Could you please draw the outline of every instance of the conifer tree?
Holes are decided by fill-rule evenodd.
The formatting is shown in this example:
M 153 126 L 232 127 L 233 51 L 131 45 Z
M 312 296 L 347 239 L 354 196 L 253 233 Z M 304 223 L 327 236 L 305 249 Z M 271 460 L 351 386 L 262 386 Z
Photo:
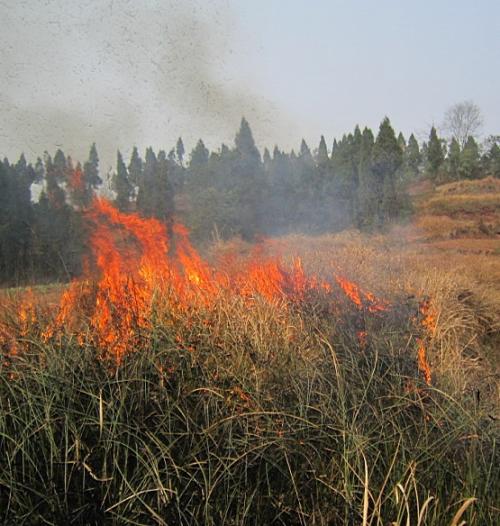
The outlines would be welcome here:
M 47 198 L 50 206 L 56 209 L 62 208 L 65 204 L 65 193 L 60 185 L 64 180 L 66 176 L 66 159 L 63 152 L 58 148 L 53 161 L 50 155 L 46 153 L 45 158 L 45 174 L 46 180 L 45 182 Z
M 319 144 L 317 154 L 317 162 L 318 166 L 327 166 L 329 163 L 329 157 L 328 153 L 325 139 L 323 135 L 321 135 L 320 143 Z
M 137 205 L 137 210 L 145 217 L 154 217 L 155 179 L 157 168 L 157 160 L 156 155 L 150 146 L 146 150 L 143 171 L 138 184 Z
M 190 155 L 190 169 L 197 166 L 201 166 L 208 163 L 209 157 L 209 151 L 205 146 L 201 138 L 197 143 L 195 147 L 192 151 Z
M 437 134 L 435 127 L 433 126 L 430 131 L 429 140 L 427 144 L 427 163 L 428 171 L 432 179 L 436 182 L 439 178 L 439 173 L 444 161 L 444 153 L 442 143 Z
M 264 172 L 259 151 L 256 146 L 251 129 L 246 119 L 242 118 L 239 130 L 236 134 L 234 142 L 235 146 L 235 157 L 231 165 L 231 177 L 233 181 L 229 184 L 235 199 L 235 205 L 240 209 L 240 216 L 238 230 L 244 239 L 251 240 L 262 229 L 265 207 L 263 200 L 266 182 L 264 176 Z
M 184 145 L 181 137 L 179 137 L 176 144 L 176 150 L 177 158 L 179 162 L 180 165 L 183 166 L 183 162 L 185 151 Z
M 116 171 L 113 175 L 112 180 L 112 188 L 116 194 L 115 203 L 119 210 L 123 212 L 128 212 L 130 207 L 130 201 L 133 195 L 133 187 L 129 179 L 128 171 L 123 159 L 121 152 L 118 149 L 117 156 L 117 166 Z
M 267 147 L 264 149 L 263 156 L 263 161 L 264 167 L 267 169 L 269 167 L 271 160 L 271 156 L 269 151 Z
M 372 152 L 374 144 L 374 136 L 371 130 L 365 127 L 362 136 L 362 143 L 360 153 L 359 176 L 359 184 L 357 194 L 357 206 L 355 222 L 358 228 L 369 228 L 373 227 L 376 221 L 377 207 L 377 203 L 374 198 L 377 193 L 377 183 L 374 172 L 372 170 Z
M 450 143 L 450 145 L 447 160 L 447 166 L 448 176 L 450 180 L 455 180 L 459 179 L 459 175 L 461 156 L 461 151 L 460 146 L 458 142 L 454 136 Z
M 419 147 L 418 143 L 413 133 L 409 137 L 407 146 L 404 153 L 407 170 L 408 175 L 411 180 L 415 180 L 418 176 L 420 171 L 420 167 L 422 162 L 422 156 Z
M 172 185 L 169 179 L 169 165 L 167 157 L 164 151 L 160 151 L 158 154 L 156 170 L 154 180 L 154 189 L 152 197 L 152 207 L 154 216 L 169 226 L 171 226 L 174 211 L 174 193 Z
M 403 152 L 405 151 L 407 145 L 403 134 L 404 133 L 400 132 L 397 139 L 398 144 Z
M 397 216 L 401 208 L 401 204 L 396 191 L 396 173 L 401 166 L 403 161 L 403 153 L 398 143 L 393 129 L 387 116 L 382 122 L 373 148 L 372 159 L 372 168 L 377 180 L 377 185 L 375 197 L 378 204 L 378 221 L 381 223 Z
M 235 145 L 237 150 L 240 154 L 243 159 L 250 159 L 256 162 L 260 161 L 260 154 L 256 146 L 248 121 L 243 117 L 241 121 L 240 128 L 236 135 L 235 140 Z
M 500 146 L 496 140 L 492 140 L 491 145 L 484 157 L 484 171 L 486 175 L 491 176 L 496 178 L 500 178 Z
M 139 154 L 138 149 L 134 145 L 128 168 L 129 180 L 134 189 L 134 195 L 136 187 L 140 184 L 142 178 L 143 168 L 143 162 Z
M 480 157 L 479 148 L 475 140 L 472 136 L 469 136 L 461 153 L 460 158 L 459 172 L 461 178 L 474 179 L 479 177 L 480 163 Z
M 84 163 L 83 170 L 82 193 L 82 205 L 85 206 L 89 204 L 92 198 L 94 191 L 102 184 L 102 180 L 99 175 L 99 159 L 95 143 L 93 143 L 90 148 L 88 160 Z

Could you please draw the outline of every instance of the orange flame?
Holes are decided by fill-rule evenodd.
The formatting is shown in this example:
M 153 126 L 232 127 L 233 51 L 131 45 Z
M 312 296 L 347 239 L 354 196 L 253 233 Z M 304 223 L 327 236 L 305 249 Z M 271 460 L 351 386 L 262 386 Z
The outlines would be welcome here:
M 422 316 L 421 325 L 425 328 L 429 336 L 433 338 L 437 324 L 437 314 L 429 299 L 420 302 L 419 309 Z M 422 373 L 427 384 L 431 385 L 431 368 L 427 358 L 427 352 L 426 347 L 422 339 L 417 339 L 418 347 L 418 365 L 419 369 Z
M 341 288 L 345 294 L 359 309 L 363 309 L 365 307 L 371 312 L 387 311 L 389 304 L 384 300 L 379 299 L 373 294 L 363 290 L 356 284 L 342 277 L 337 275 L 335 279 L 337 283 Z
M 82 279 L 74 282 L 62 295 L 58 312 L 53 321 L 43 332 L 42 337 L 46 340 L 73 336 L 79 344 L 95 347 L 103 359 L 111 360 L 119 367 L 127 353 L 146 348 L 148 332 L 154 328 L 158 302 L 167 307 L 169 312 L 188 312 L 192 309 L 207 308 L 214 304 L 220 294 L 226 291 L 240 296 L 247 302 L 258 296 L 269 302 L 278 302 L 285 307 L 294 303 L 306 301 L 310 293 L 320 293 L 328 299 L 329 309 L 336 309 L 337 305 L 331 283 L 317 276 L 306 275 L 300 258 L 294 259 L 291 265 L 286 265 L 279 257 L 264 256 L 264 245 L 257 246 L 248 260 L 239 265 L 228 265 L 224 273 L 212 269 L 189 242 L 187 229 L 178 223 L 172 226 L 173 238 L 169 239 L 165 225 L 156 219 L 147 219 L 135 214 L 124 214 L 102 199 L 95 199 L 85 214 L 91 226 L 90 245 L 95 269 L 87 268 Z M 357 310 L 375 314 L 390 309 L 389 303 L 339 275 L 333 275 L 339 289 L 354 305 Z M 430 369 L 427 362 L 423 343 L 419 340 L 418 365 L 430 384 Z M 429 305 L 422 307 L 423 324 L 428 330 L 432 325 Z M 362 329 L 357 335 L 360 347 L 366 349 L 368 334 Z M 91 277 L 97 274 L 97 282 Z

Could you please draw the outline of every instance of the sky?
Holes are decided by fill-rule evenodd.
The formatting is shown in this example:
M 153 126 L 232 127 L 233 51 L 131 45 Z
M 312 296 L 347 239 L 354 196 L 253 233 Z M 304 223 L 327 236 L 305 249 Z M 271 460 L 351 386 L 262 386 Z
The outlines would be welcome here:
M 200 137 L 210 149 L 217 149 L 222 142 L 231 145 L 243 114 L 249 120 L 258 147 L 298 148 L 302 137 L 315 149 L 322 134 L 329 145 L 357 124 L 377 130 L 384 115 L 389 117 L 395 129 L 424 141 L 432 125 L 439 127 L 448 106 L 469 99 L 479 106 L 485 119 L 481 135 L 500 134 L 500 4 L 499 0 L 426 0 L 409 2 L 402 0 L 133 0 L 0 0 L 0 155 L 16 161 L 22 151 L 30 161 L 61 148 L 75 160 L 86 160 L 91 142 L 96 142 L 104 173 L 115 163 L 117 148 L 127 157 L 133 146 L 170 150 L 181 135 L 189 152 Z

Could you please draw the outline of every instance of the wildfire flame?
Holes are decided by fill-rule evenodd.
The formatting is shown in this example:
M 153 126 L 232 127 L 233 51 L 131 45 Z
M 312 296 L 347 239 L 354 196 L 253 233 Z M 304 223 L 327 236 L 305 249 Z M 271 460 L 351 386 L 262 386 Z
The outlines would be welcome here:
M 419 308 L 422 317 L 421 324 L 426 330 L 429 336 L 433 337 L 436 329 L 437 321 L 437 314 L 429 299 L 421 301 Z M 431 385 L 431 368 L 427 358 L 427 351 L 423 339 L 419 338 L 417 341 L 418 345 L 418 368 L 422 373 L 427 384 Z
M 319 293 L 328 298 L 332 310 L 337 309 L 334 285 L 358 310 L 376 314 L 390 309 L 390 304 L 340 275 L 334 275 L 331 281 L 306 273 L 299 257 L 286 266 L 280 258 L 264 255 L 263 246 L 258 246 L 247 260 L 240 265 L 228 266 L 221 272 L 211 267 L 190 244 L 186 228 L 179 224 L 172 225 L 172 239 L 168 235 L 166 226 L 158 220 L 120 212 L 104 199 L 94 199 L 85 216 L 89 224 L 92 264 L 85 265 L 84 275 L 71 284 L 61 296 L 58 310 L 52 321 L 42 332 L 42 338 L 46 341 L 73 337 L 79 345 L 95 348 L 102 359 L 110 360 L 118 367 L 128 353 L 144 348 L 148 341 L 147 334 L 154 328 L 159 302 L 170 312 L 188 312 L 192 309 L 210 308 L 221 294 L 239 295 L 245 301 L 253 301 L 257 296 L 284 307 L 306 301 L 310 296 L 317 299 Z M 34 311 L 31 303 L 21 304 L 19 315 L 20 336 L 33 322 Z M 426 381 L 430 382 L 430 373 L 423 344 L 419 340 L 418 365 L 425 375 Z M 357 333 L 360 350 L 367 347 L 367 332 L 363 329 Z M 430 309 L 428 305 L 421 308 L 426 328 L 431 326 Z

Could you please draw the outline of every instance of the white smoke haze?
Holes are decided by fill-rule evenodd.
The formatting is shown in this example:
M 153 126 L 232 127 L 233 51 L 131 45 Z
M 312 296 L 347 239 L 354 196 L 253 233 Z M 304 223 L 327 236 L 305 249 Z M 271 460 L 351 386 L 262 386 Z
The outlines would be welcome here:
M 135 143 L 142 151 L 146 146 L 170 149 L 181 134 L 189 149 L 201 136 L 211 148 L 217 148 L 221 142 L 231 143 L 243 114 L 247 117 L 261 146 L 274 143 L 293 126 L 276 105 L 252 89 L 247 79 L 235 77 L 233 60 L 245 60 L 238 36 L 238 26 L 229 2 L 163 1 L 134 2 L 123 0 L 70 2 L 58 0 L 16 2 L 9 0 L 2 3 L 0 8 L 5 24 L 0 37 L 0 61 L 3 73 L 0 79 L 0 109 L 1 113 L 0 146 L 2 153 L 14 161 L 23 150 L 30 160 L 59 148 L 79 161 L 86 159 L 90 144 L 95 141 L 101 158 L 102 174 L 114 165 L 117 147 L 127 156 Z

